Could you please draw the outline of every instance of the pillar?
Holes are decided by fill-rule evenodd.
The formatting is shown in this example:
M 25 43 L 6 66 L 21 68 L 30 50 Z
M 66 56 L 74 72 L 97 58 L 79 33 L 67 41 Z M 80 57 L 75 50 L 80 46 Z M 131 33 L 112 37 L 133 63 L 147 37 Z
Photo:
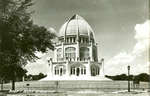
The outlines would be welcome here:
M 76 66 L 75 68 L 75 77 L 76 75 Z
M 81 43 L 83 43 L 83 38 L 81 38 Z
M 59 68 L 59 77 L 60 75 L 60 71 L 61 73 L 60 68 L 59 66 L 58 70 Z
M 68 37 L 68 43 L 71 43 L 71 39 L 72 38 Z
M 81 67 L 79 67 L 79 77 L 81 74 Z

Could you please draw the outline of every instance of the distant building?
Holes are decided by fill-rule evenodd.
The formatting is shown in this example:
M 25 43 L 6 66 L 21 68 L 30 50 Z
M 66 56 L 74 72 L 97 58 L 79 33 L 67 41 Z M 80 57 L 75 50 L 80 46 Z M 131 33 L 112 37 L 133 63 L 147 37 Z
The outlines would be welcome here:
M 104 59 L 100 59 L 102 60 L 99 62 L 98 61 L 98 57 L 97 44 L 95 40 L 94 32 L 88 23 L 82 17 L 78 15 L 73 15 L 68 21 L 64 23 L 60 29 L 58 38 L 58 42 L 55 45 L 54 54 L 54 58 L 49 60 L 49 70 L 50 70 L 47 77 L 42 80 L 95 80 L 99 79 L 103 80 L 107 78 L 104 77 L 104 73 L 103 64 Z

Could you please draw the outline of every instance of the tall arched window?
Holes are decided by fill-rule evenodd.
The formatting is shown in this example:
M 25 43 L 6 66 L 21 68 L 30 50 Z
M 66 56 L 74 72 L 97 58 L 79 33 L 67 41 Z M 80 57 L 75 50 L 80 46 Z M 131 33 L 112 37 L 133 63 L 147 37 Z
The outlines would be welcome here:
M 89 49 L 86 47 L 81 47 L 80 50 L 80 56 L 81 60 L 83 60 L 88 59 L 89 55 Z
M 60 48 L 58 49 L 57 50 L 57 60 L 60 60 L 61 58 L 62 53 L 62 49 Z
M 69 47 L 65 49 L 65 57 L 69 58 L 70 59 L 75 59 L 76 58 L 76 54 L 74 53 L 76 53 L 76 49 L 73 47 Z
M 97 54 L 97 48 L 95 46 L 93 49 L 93 55 L 94 61 L 98 61 Z

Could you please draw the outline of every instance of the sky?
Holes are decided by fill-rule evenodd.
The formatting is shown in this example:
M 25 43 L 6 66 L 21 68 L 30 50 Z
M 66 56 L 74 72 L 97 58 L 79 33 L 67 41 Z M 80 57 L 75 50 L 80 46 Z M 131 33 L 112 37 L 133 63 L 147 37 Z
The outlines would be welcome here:
M 149 26 L 150 22 L 148 19 L 148 0 L 34 0 L 34 4 L 30 10 L 34 10 L 36 12 L 32 16 L 34 23 L 51 29 L 53 28 L 58 33 L 61 26 L 71 17 L 75 14 L 82 16 L 90 25 L 94 31 L 95 35 L 96 42 L 98 43 L 98 48 L 99 60 L 104 57 L 105 62 L 104 66 L 106 75 L 114 75 L 118 74 L 127 73 L 127 66 L 130 65 L 131 67 L 131 74 L 148 73 L 149 69 L 148 53 L 149 41 Z M 37 60 L 36 62 L 27 64 L 26 68 L 30 74 L 37 74 L 41 72 L 46 74 L 48 72 L 47 63 L 47 59 L 54 56 L 51 51 L 46 54 L 36 53 L 41 59 Z

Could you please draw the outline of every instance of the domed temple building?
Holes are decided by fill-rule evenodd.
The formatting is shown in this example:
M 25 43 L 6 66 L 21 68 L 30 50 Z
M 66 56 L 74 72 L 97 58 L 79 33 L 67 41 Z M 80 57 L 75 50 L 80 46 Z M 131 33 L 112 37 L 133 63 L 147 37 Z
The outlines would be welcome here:
M 94 32 L 92 28 L 90 26 L 85 19 L 78 15 L 73 15 L 68 21 L 64 23 L 60 29 L 58 38 L 58 42 L 55 45 L 54 54 L 54 58 L 49 60 L 49 72 L 47 77 L 42 80 L 106 80 L 106 77 L 105 79 L 104 74 L 103 63 L 104 59 L 101 59 L 99 63 L 98 58 L 97 44 L 95 40 Z

